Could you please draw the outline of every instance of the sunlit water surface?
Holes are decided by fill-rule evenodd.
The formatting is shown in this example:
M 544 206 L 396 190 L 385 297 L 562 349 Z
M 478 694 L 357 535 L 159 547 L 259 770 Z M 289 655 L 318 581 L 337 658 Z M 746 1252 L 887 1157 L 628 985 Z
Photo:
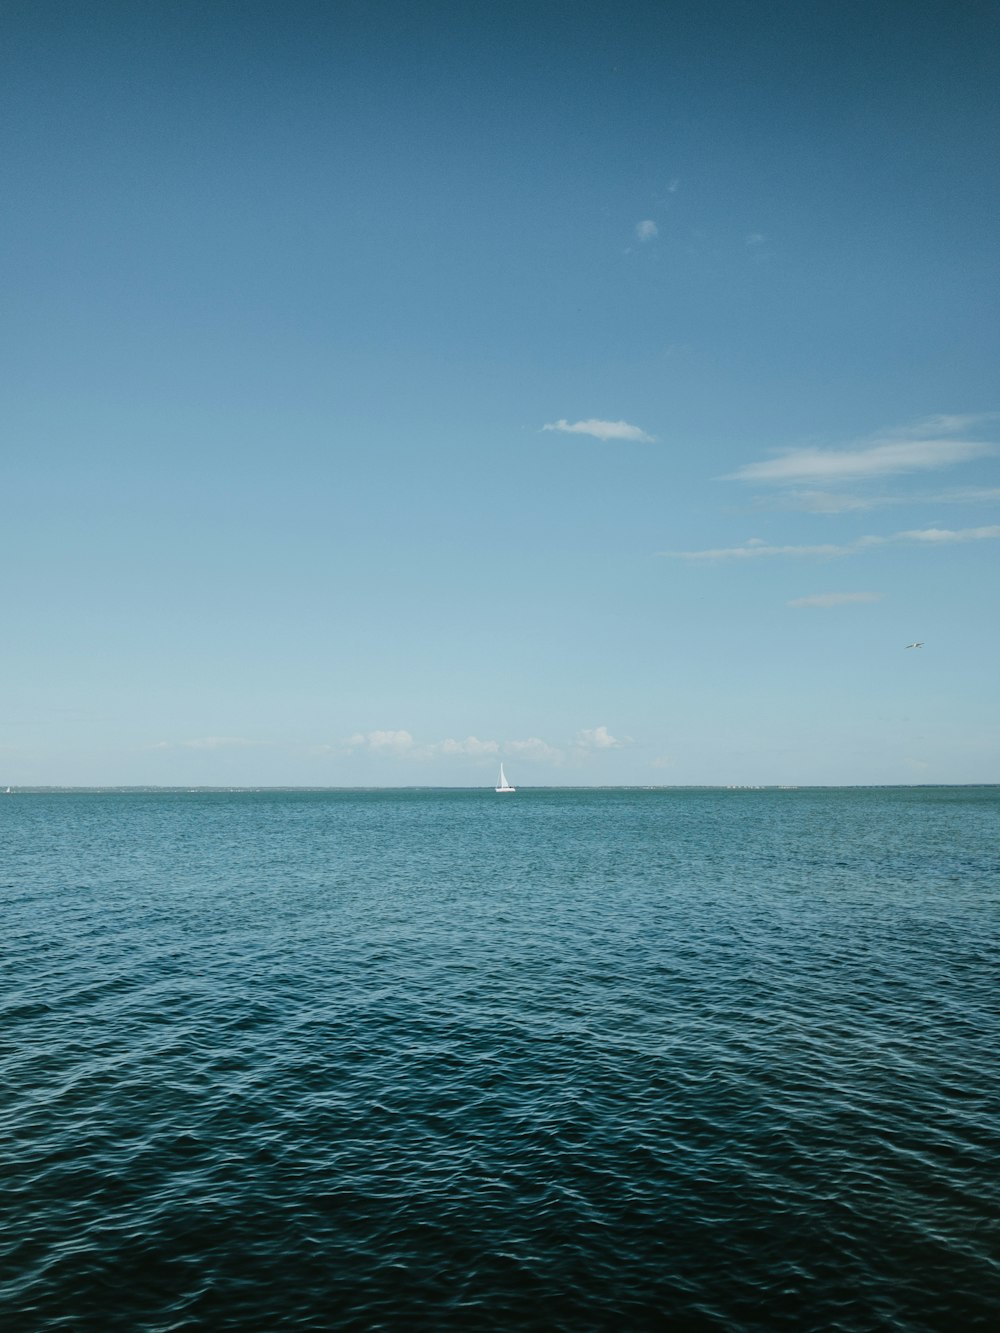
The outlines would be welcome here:
M 998 1250 L 1000 789 L 766 790 L 445 792 L 26 793 L 0 798 L 0 1189 L 0 1322 L 6 1330 L 320 1330 L 973 1329 L 1000 1319 Z

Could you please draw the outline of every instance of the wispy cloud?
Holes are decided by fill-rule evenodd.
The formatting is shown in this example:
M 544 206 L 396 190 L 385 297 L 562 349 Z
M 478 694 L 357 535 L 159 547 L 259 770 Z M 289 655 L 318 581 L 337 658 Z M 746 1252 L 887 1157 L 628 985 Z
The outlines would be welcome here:
M 526 739 L 509 741 L 503 747 L 505 754 L 543 762 L 557 764 L 563 761 L 564 756 L 562 751 L 537 737 L 531 737 Z
M 791 510 L 828 515 L 852 512 L 862 512 L 903 505 L 926 504 L 954 504 L 959 505 L 997 503 L 1000 499 L 1000 487 L 957 487 L 943 490 L 904 494 L 886 493 L 857 494 L 822 490 L 791 490 L 775 496 L 759 496 L 754 499 L 755 507 L 770 509 Z
M 938 544 L 959 543 L 1000 538 L 1000 524 L 956 530 L 936 528 L 903 531 L 880 540 Z M 859 540 L 871 542 L 878 539 L 867 538 Z
M 414 738 L 407 730 L 375 730 L 364 733 L 355 733 L 344 741 L 344 746 L 349 749 L 366 749 L 376 753 L 389 754 L 404 754 L 414 747 Z
M 872 603 L 881 600 L 883 594 L 870 592 L 832 592 L 809 595 L 787 601 L 787 606 L 795 608 L 828 608 L 847 604 Z
M 785 493 L 776 499 L 769 497 L 764 506 L 822 514 L 833 515 L 842 513 L 866 511 L 908 501 L 908 497 L 897 497 L 872 495 L 868 496 L 820 490 L 796 490 Z
M 905 438 L 925 436 L 929 437 L 952 435 L 978 428 L 989 422 L 995 422 L 1000 414 L 993 412 L 984 413 L 946 414 L 933 414 L 916 422 L 885 432 L 889 436 L 893 435 Z
M 644 219 L 637 224 L 635 229 L 637 238 L 642 242 L 647 242 L 655 238 L 659 235 L 657 224 L 652 219 Z
M 227 748 L 236 748 L 249 746 L 253 744 L 251 740 L 240 737 L 211 736 L 203 738 L 193 739 L 182 742 L 184 748 L 199 750 L 213 750 Z
M 605 750 L 622 748 L 628 743 L 628 739 L 619 739 L 610 734 L 606 726 L 602 725 L 595 728 L 582 730 L 575 737 L 574 744 L 577 748 L 587 750 Z
M 854 554 L 869 548 L 891 544 L 938 545 L 1000 539 L 1000 524 L 982 527 L 953 530 L 936 528 L 917 530 L 907 530 L 884 536 L 875 535 L 863 536 L 845 544 L 787 545 L 770 545 L 757 538 L 751 539 L 741 546 L 729 548 L 713 548 L 695 551 L 669 551 L 659 553 L 665 556 L 689 560 L 743 560 L 782 556 L 838 557 Z
M 473 760 L 510 756 L 549 763 L 561 763 L 565 757 L 564 752 L 537 737 L 502 742 L 495 739 L 481 739 L 473 734 L 461 739 L 451 737 L 431 742 L 418 742 L 408 730 L 375 730 L 355 733 L 336 746 L 322 747 L 328 751 L 346 753 L 364 752 L 384 759 Z
M 952 488 L 948 490 L 924 497 L 920 497 L 931 503 L 955 503 L 959 504 L 994 503 L 1000 501 L 1000 487 L 964 487 L 962 488 Z
M 764 234 L 757 232 L 749 233 L 745 238 L 745 243 L 748 248 L 757 248 L 764 244 L 765 238 Z
M 586 435 L 602 440 L 621 440 L 653 443 L 656 437 L 649 434 L 640 428 L 623 420 L 613 421 L 598 419 L 588 419 L 571 423 L 564 418 L 555 422 L 544 424 L 542 430 Z
M 757 538 L 748 540 L 743 546 L 724 548 L 712 548 L 690 551 L 665 551 L 658 554 L 671 558 L 708 561 L 729 559 L 744 560 L 780 556 L 827 556 L 831 557 L 847 555 L 853 552 L 856 544 L 843 545 L 829 544 L 803 545 L 770 545 Z
M 498 755 L 500 747 L 496 740 L 481 740 L 474 736 L 469 736 L 464 740 L 447 738 L 428 747 L 430 753 L 445 756 L 478 757 Z
M 481 762 L 501 758 L 510 761 L 557 766 L 569 763 L 580 763 L 602 753 L 632 744 L 631 737 L 615 737 L 604 724 L 593 728 L 580 730 L 569 744 L 561 747 L 536 736 L 506 740 L 482 739 L 472 734 L 463 739 L 447 738 L 429 743 L 416 740 L 408 730 L 379 730 L 355 733 L 338 744 L 315 747 L 317 753 L 347 755 L 364 753 L 386 760 L 423 760 Z
M 152 744 L 147 748 L 160 750 L 183 749 L 210 751 L 228 748 L 236 748 L 252 746 L 256 743 L 244 737 L 211 736 L 200 738 L 196 738 L 175 742 L 164 740 Z
M 786 451 L 770 459 L 747 464 L 727 475 L 725 479 L 772 485 L 813 485 L 878 478 L 947 467 L 996 452 L 996 445 L 986 441 L 957 437 L 959 432 L 967 432 L 989 420 L 993 416 L 933 416 L 901 430 L 889 431 L 850 446 L 835 448 L 806 447 Z
M 981 442 L 943 439 L 925 439 L 886 443 L 854 449 L 828 450 L 813 448 L 794 450 L 776 458 L 746 465 L 725 478 L 754 482 L 789 483 L 854 480 L 946 467 L 994 452 L 992 446 Z
M 160 740 L 145 747 L 146 749 L 168 751 L 177 750 L 214 751 L 233 748 L 245 748 L 261 744 L 243 737 L 209 736 L 178 741 Z

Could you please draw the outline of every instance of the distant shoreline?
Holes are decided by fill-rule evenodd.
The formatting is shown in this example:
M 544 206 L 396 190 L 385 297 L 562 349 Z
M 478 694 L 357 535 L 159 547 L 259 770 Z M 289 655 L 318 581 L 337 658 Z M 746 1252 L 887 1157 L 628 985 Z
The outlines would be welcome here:
M 426 785 L 349 786 L 193 785 L 112 785 L 102 786 L 12 785 L 9 795 L 54 794 L 226 794 L 311 793 L 415 792 L 490 793 L 491 784 L 458 786 Z M 984 789 L 1000 788 L 999 781 L 972 783 L 745 784 L 669 784 L 519 785 L 519 792 L 591 791 L 652 792 L 710 791 L 717 792 L 762 792 L 966 789 Z

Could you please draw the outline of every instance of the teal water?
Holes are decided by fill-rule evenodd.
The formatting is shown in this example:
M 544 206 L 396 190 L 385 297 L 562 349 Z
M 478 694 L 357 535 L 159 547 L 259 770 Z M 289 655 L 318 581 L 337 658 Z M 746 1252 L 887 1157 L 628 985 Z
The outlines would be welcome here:
M 0 797 L 0 1180 L 0 1323 L 6 1330 L 658 1330 L 944 1330 L 994 1327 L 1000 1315 L 998 1247 L 1000 788 L 759 791 L 493 791 L 39 793 Z

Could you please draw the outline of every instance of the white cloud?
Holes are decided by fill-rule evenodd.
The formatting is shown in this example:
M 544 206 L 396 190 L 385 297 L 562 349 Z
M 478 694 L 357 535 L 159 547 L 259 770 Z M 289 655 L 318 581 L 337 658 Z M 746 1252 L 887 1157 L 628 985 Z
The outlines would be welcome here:
M 761 233 L 755 232 L 748 234 L 745 238 L 745 244 L 750 248 L 755 248 L 761 246 L 765 240 L 765 236 Z
M 998 414 L 994 412 L 972 414 L 935 414 L 903 427 L 896 428 L 885 433 L 902 437 L 952 435 L 974 428 L 997 419 Z
M 763 508 L 801 511 L 829 515 L 851 512 L 859 512 L 902 505 L 925 504 L 970 504 L 995 503 L 1000 500 L 1000 487 L 963 487 L 931 492 L 903 494 L 876 494 L 862 495 L 822 490 L 795 490 L 786 492 L 776 497 L 756 497 L 755 505 Z
M 526 739 L 509 741 L 503 747 L 504 753 L 532 760 L 558 764 L 564 759 L 562 751 L 550 745 L 538 737 L 531 737 Z
M 851 555 L 870 547 L 891 544 L 947 544 L 996 539 L 1000 538 L 1000 524 L 975 528 L 952 530 L 935 528 L 903 531 L 885 536 L 871 535 L 859 537 L 849 544 L 785 545 L 769 545 L 755 538 L 736 548 L 715 548 L 697 551 L 669 551 L 659 553 L 669 557 L 691 560 L 751 559 L 778 556 L 827 556 L 831 557 Z
M 656 437 L 647 433 L 640 428 L 622 420 L 612 421 L 597 419 L 589 419 L 571 423 L 564 418 L 555 422 L 545 424 L 542 430 L 587 435 L 602 440 L 624 440 L 648 443 L 654 442 Z
M 609 733 L 606 726 L 601 725 L 593 729 L 582 730 L 577 733 L 574 743 L 578 748 L 593 750 L 600 750 L 621 748 L 628 742 L 616 738 Z
M 445 739 L 429 747 L 430 753 L 449 756 L 479 757 L 498 754 L 500 749 L 498 741 L 492 740 L 481 740 L 474 736 L 469 736 L 465 740 Z
M 665 556 L 689 560 L 751 559 L 783 555 L 790 556 L 800 555 L 839 556 L 850 554 L 854 549 L 853 545 L 836 545 L 832 544 L 812 545 L 768 545 L 755 539 L 751 540 L 742 546 L 731 548 L 714 548 L 692 551 L 668 551 L 659 553 Z
M 837 515 L 843 513 L 860 512 L 914 502 L 914 496 L 879 494 L 863 495 L 819 489 L 786 491 L 776 496 L 755 497 L 755 506 L 770 509 L 790 510 L 827 515 Z
M 449 738 L 429 743 L 417 743 L 411 733 L 405 730 L 377 730 L 356 733 L 342 741 L 339 746 L 323 747 L 327 750 L 343 752 L 365 751 L 383 757 L 408 759 L 479 759 L 503 757 L 513 757 L 546 763 L 558 764 L 563 762 L 566 756 L 562 750 L 537 737 L 502 742 L 492 739 L 481 739 L 471 734 L 464 739 Z M 594 734 L 607 732 L 599 727 Z M 609 737 L 605 744 L 614 739 Z
M 857 449 L 828 450 L 813 448 L 794 450 L 771 460 L 746 465 L 726 478 L 755 482 L 778 483 L 820 482 L 826 480 L 854 480 L 950 466 L 993 452 L 992 446 L 981 442 L 941 439 L 926 439 L 885 443 Z
M 881 600 L 883 594 L 868 592 L 830 592 L 832 593 L 813 594 L 787 601 L 787 605 L 794 608 L 807 607 L 827 608 L 840 605 L 860 603 L 872 603 Z
M 852 446 L 831 449 L 810 447 L 789 450 L 770 459 L 745 465 L 724 478 L 752 482 L 783 485 L 806 484 L 820 485 L 831 482 L 868 479 L 947 467 L 995 452 L 995 446 L 987 442 L 953 436 L 991 418 L 954 415 L 932 417 L 899 430 L 888 431 Z
M 963 488 L 953 488 L 937 494 L 925 497 L 921 497 L 932 503 L 994 503 L 1000 500 L 1000 487 L 965 487 Z
M 149 749 L 166 750 L 181 748 L 197 750 L 214 750 L 226 748 L 244 747 L 254 745 L 253 741 L 240 737 L 219 737 L 212 736 L 186 740 L 179 742 L 173 742 L 162 740 L 145 747 Z
M 235 747 L 244 747 L 254 744 L 250 740 L 239 737 L 218 737 L 209 737 L 187 740 L 181 743 L 184 748 L 199 750 L 212 750 Z
M 646 219 L 639 222 L 635 228 L 637 237 L 642 243 L 654 239 L 658 236 L 658 228 L 655 222 L 649 219 Z
M 953 530 L 934 528 L 904 531 L 895 534 L 886 540 L 922 543 L 959 543 L 1000 538 L 1000 525 L 991 525 L 974 528 Z
M 871 509 L 904 502 L 904 497 L 861 496 L 820 490 L 791 491 L 777 502 L 777 507 L 815 513 L 828 514 L 863 511 Z
M 365 748 L 376 753 L 401 754 L 413 749 L 413 736 L 407 730 L 376 730 L 365 733 L 356 733 L 345 741 L 344 745 L 350 749 Z

